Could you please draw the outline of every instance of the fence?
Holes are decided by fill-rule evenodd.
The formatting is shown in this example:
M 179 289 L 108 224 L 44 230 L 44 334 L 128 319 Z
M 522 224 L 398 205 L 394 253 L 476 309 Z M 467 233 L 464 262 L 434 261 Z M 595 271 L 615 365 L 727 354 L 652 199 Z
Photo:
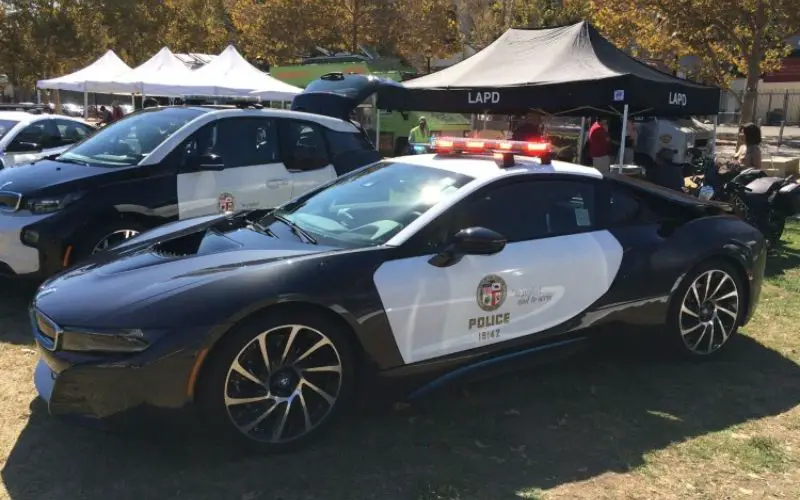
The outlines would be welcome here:
M 759 92 L 756 102 L 756 121 L 761 125 L 780 126 L 784 118 L 788 126 L 800 125 L 800 90 L 776 90 Z M 740 103 L 743 96 L 743 92 L 724 91 L 721 96 L 719 119 L 719 124 L 738 124 L 740 115 Z

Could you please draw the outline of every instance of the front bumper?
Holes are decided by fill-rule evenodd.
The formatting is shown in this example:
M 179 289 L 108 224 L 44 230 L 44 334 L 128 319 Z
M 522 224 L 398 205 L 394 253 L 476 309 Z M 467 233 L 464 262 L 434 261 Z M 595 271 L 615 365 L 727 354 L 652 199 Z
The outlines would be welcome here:
M 86 222 L 84 218 L 70 214 L 71 210 L 67 209 L 63 211 L 48 214 L 36 215 L 26 211 L 0 214 L 0 276 L 15 278 L 45 279 L 65 269 L 65 257 L 69 243 Z
M 141 353 L 134 355 L 94 355 L 48 350 L 38 334 L 34 334 L 40 356 L 34 375 L 34 383 L 40 398 L 46 403 L 49 413 L 54 416 L 81 423 L 105 428 L 143 424 L 142 415 L 156 415 L 159 420 L 168 415 L 184 414 L 192 399 L 192 392 L 199 352 L 188 349 L 174 349 L 173 345 L 161 347 L 156 345 Z

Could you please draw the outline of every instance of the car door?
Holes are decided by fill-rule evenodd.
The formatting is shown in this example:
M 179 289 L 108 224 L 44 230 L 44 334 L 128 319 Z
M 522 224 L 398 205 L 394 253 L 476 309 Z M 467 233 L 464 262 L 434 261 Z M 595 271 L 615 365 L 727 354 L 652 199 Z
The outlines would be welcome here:
M 179 146 L 177 186 L 180 219 L 220 212 L 264 208 L 273 208 L 290 200 L 292 191 L 290 174 L 280 160 L 278 153 L 277 125 L 274 119 L 263 117 L 221 118 L 202 127 Z
M 465 199 L 407 242 L 413 256 L 384 263 L 375 273 L 374 280 L 405 363 L 413 363 L 537 334 L 574 318 L 607 293 L 619 269 L 622 257 L 622 247 L 609 232 L 598 228 L 596 203 L 598 184 L 593 180 L 561 179 L 520 181 L 516 179 L 484 189 Z M 478 226 L 494 230 L 508 238 L 507 246 L 497 254 L 486 256 L 468 255 L 449 267 L 436 267 L 428 262 L 457 230 Z
M 279 119 L 279 125 L 281 159 L 290 174 L 292 188 L 291 197 L 295 198 L 337 177 L 324 135 L 324 127 L 314 122 L 289 119 Z

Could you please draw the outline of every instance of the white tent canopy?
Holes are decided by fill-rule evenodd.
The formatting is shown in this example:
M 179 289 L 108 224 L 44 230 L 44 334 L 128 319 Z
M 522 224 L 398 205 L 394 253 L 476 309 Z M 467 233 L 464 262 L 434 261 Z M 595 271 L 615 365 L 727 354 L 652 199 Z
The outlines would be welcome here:
M 41 80 L 37 82 L 37 87 L 43 89 L 78 91 L 87 92 L 103 92 L 92 86 L 92 82 L 106 82 L 132 70 L 126 63 L 124 63 L 111 49 L 101 57 L 93 63 L 86 67 L 73 73 L 60 77 L 47 80 Z
M 157 83 L 166 78 L 180 78 L 191 82 L 194 73 L 166 47 L 164 47 L 147 61 L 133 69 L 114 78 L 86 82 L 98 92 L 109 93 L 133 93 L 149 94 L 148 87 L 153 82 Z M 178 93 L 162 93 L 159 95 L 172 96 L 182 95 Z
M 303 90 L 280 81 L 259 70 L 244 59 L 233 46 L 229 45 L 222 53 L 209 63 L 196 70 L 192 71 L 188 77 L 176 74 L 166 75 L 157 82 L 149 82 L 145 90 L 148 95 L 184 95 L 234 97 L 252 97 L 253 90 L 260 90 L 258 96 L 265 100 L 278 101 L 290 100 Z

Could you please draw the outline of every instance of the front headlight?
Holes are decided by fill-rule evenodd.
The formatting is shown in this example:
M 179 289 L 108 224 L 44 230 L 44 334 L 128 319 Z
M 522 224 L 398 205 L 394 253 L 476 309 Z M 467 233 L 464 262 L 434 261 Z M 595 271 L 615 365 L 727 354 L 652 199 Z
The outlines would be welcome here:
M 59 335 L 58 348 L 64 351 L 129 353 L 144 351 L 149 345 L 143 331 L 136 329 L 112 331 L 89 331 L 69 328 L 65 328 Z
M 55 212 L 61 210 L 82 197 L 84 193 L 72 193 L 68 194 L 27 200 L 25 205 L 28 210 L 35 214 L 42 214 Z

